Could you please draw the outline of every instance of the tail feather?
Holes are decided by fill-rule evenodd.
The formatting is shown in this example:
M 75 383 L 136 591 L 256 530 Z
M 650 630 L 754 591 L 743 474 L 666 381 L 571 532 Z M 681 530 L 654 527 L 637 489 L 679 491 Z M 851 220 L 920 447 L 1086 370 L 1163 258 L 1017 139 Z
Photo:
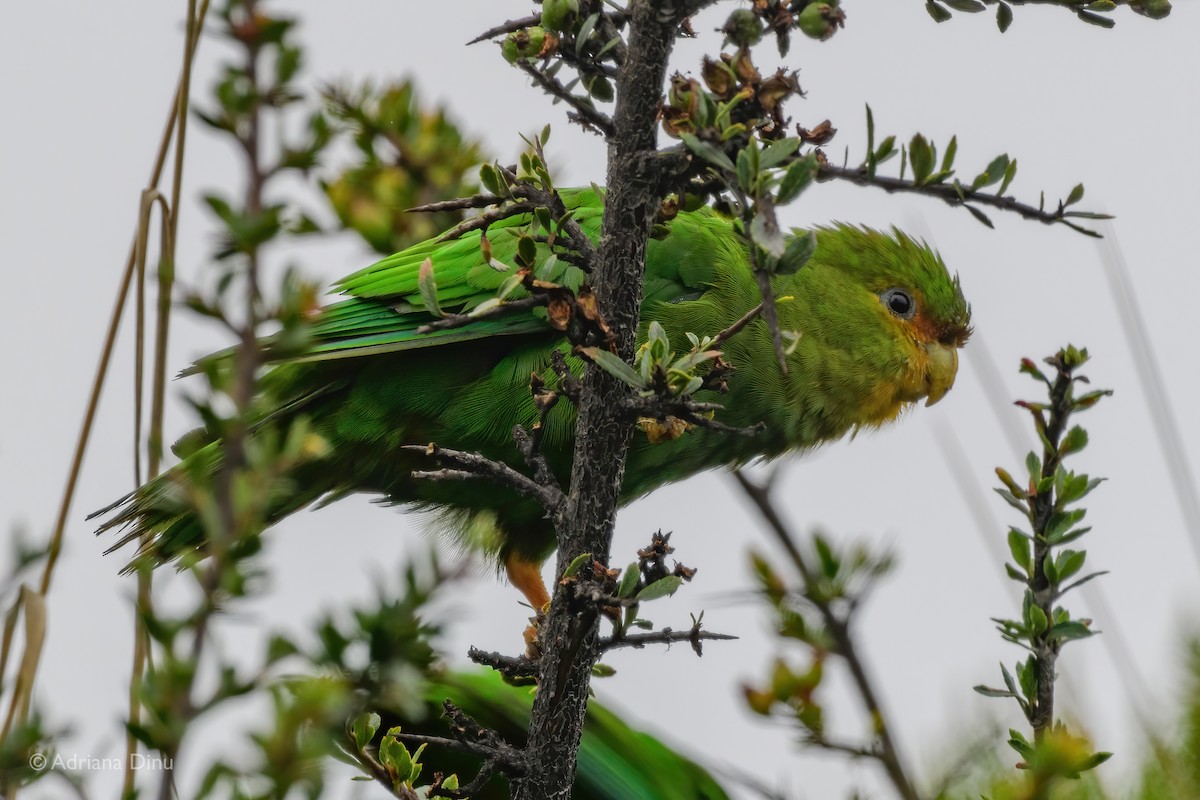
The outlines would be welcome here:
M 109 515 L 96 531 L 97 536 L 116 531 L 120 536 L 106 551 L 106 555 L 138 542 L 137 551 L 122 568 L 122 573 L 129 573 L 145 566 L 154 567 L 177 560 L 189 554 L 204 554 L 209 536 L 193 502 L 191 486 L 197 477 L 210 486 L 221 464 L 221 445 L 219 441 L 205 446 L 190 455 L 179 464 L 108 506 L 89 515 L 88 519 Z M 271 497 L 264 522 L 267 526 L 314 503 L 330 492 L 328 476 L 336 473 L 328 468 L 328 462 L 319 459 L 305 462 L 276 480 L 271 488 Z
M 172 561 L 188 552 L 204 548 L 204 530 L 194 510 L 187 501 L 187 486 L 193 475 L 214 475 L 220 463 L 219 444 L 213 443 L 201 448 L 179 464 L 119 499 L 112 504 L 89 515 L 88 520 L 109 515 L 96 531 L 97 536 L 119 530 L 119 538 L 105 552 L 106 556 L 135 542 L 141 542 L 135 554 L 122 569 L 122 573 L 129 573 L 146 564 L 154 566 Z

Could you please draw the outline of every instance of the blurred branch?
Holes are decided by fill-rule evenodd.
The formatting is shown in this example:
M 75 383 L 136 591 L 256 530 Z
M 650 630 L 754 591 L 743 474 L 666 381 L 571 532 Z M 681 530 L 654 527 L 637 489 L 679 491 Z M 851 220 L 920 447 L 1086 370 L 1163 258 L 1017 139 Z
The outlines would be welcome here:
M 850 616 L 839 614 L 828 600 L 813 592 L 817 579 L 798 546 L 796 539 L 782 519 L 774 505 L 769 489 L 754 482 L 739 470 L 734 470 L 733 475 L 739 485 L 767 523 L 768 529 L 785 551 L 802 579 L 805 597 L 817 610 L 834 644 L 834 651 L 846 661 L 856 691 L 870 719 L 878 740 L 878 747 L 854 753 L 876 759 L 883 767 L 897 793 L 905 800 L 918 800 L 918 795 L 902 762 L 876 689 L 869 677 L 850 632 Z

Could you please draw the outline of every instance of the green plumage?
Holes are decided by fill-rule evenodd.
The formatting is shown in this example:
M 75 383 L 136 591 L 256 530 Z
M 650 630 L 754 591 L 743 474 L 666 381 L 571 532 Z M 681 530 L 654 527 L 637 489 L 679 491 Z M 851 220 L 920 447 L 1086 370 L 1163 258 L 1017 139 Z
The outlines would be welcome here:
M 534 371 L 555 384 L 549 361 L 553 348 L 570 349 L 545 320 L 545 309 L 488 319 L 454 330 L 419 335 L 417 328 L 431 320 L 417 286 L 420 264 L 429 257 L 436 277 L 438 303 L 445 310 L 469 309 L 493 296 L 508 275 L 483 262 L 478 232 L 450 242 L 426 241 L 337 282 L 336 288 L 350 297 L 325 308 L 314 324 L 312 344 L 302 355 L 270 366 L 260 386 L 278 411 L 267 426 L 303 413 L 329 445 L 328 455 L 297 468 L 271 506 L 272 522 L 316 501 L 362 492 L 392 503 L 444 510 L 442 527 L 500 557 L 540 563 L 554 548 L 554 533 L 538 505 L 494 484 L 413 480 L 412 470 L 431 468 L 431 460 L 400 448 L 433 442 L 521 465 L 510 435 L 513 425 L 533 426 L 538 417 L 528 385 Z M 813 447 L 858 428 L 885 423 L 916 399 L 940 397 L 954 377 L 946 362 L 968 334 L 969 311 L 956 282 L 934 252 L 905 236 L 840 225 L 818 230 L 814 257 L 794 275 L 774 278 L 782 328 L 801 334 L 785 374 L 776 363 L 767 326 L 760 318 L 724 344 L 725 357 L 735 368 L 727 394 L 698 397 L 723 403 L 718 419 L 730 425 L 766 424 L 762 433 L 751 437 L 694 429 L 677 439 L 656 444 L 637 432 L 631 445 L 622 497 L 624 502 L 704 470 Z M 685 334 L 714 335 L 751 310 L 760 300 L 743 241 L 729 219 L 708 208 L 678 215 L 648 247 L 642 320 L 661 322 L 679 353 L 690 349 Z M 203 543 L 202 529 L 173 486 L 188 474 L 178 467 L 128 496 L 102 528 L 127 527 L 120 545 L 150 531 L 152 555 L 165 560 Z M 563 485 L 568 483 L 576 411 L 564 400 L 548 416 L 542 447 Z M 563 191 L 563 199 L 589 237 L 598 239 L 603 204 L 592 190 Z M 512 264 L 520 217 L 492 225 L 488 233 L 495 260 Z M 576 289 L 585 275 L 560 258 L 548 279 Z M 902 289 L 916 304 L 910 319 L 887 307 L 888 290 Z M 212 444 L 191 456 L 192 464 L 215 470 L 220 444 Z
M 728 794 L 706 769 L 648 734 L 632 728 L 598 702 L 590 702 L 580 744 L 577 773 L 571 795 L 574 800 L 727 800 Z M 532 697 L 531 688 L 507 685 L 498 674 L 490 670 L 481 672 L 456 672 L 433 678 L 426 693 L 425 716 L 421 720 L 395 716 L 382 709 L 382 731 L 399 724 L 405 732 L 445 737 L 453 735 L 442 715 L 442 700 L 449 697 L 476 721 L 512 744 L 522 744 L 527 733 Z M 478 759 L 451 749 L 430 747 L 424 750 L 422 780 L 436 772 L 457 773 L 462 781 L 469 780 L 481 767 Z M 493 800 L 510 797 L 504 777 L 496 776 L 480 791 L 471 795 L 474 800 Z

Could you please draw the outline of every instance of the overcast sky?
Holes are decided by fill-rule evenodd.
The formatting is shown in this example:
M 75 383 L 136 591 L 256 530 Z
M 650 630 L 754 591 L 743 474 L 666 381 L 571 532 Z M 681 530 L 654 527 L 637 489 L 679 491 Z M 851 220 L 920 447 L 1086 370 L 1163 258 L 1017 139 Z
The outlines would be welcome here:
M 1019 657 L 994 631 L 988 617 L 1016 614 L 1018 597 L 990 550 L 1019 519 L 989 491 L 980 498 L 995 522 L 982 532 L 938 447 L 938 435 L 952 432 L 965 450 L 970 480 L 990 488 L 993 466 L 1021 464 L 1002 431 L 1014 419 L 1033 446 L 1017 408 L 999 421 L 979 381 L 984 345 L 1003 373 L 1003 406 L 1038 389 L 1015 369 L 1020 356 L 1042 357 L 1068 341 L 1090 347 L 1092 383 L 1118 392 L 1085 417 L 1093 442 L 1075 467 L 1110 478 L 1089 500 L 1089 567 L 1113 572 L 1097 582 L 1115 616 L 1106 618 L 1078 596 L 1067 604 L 1128 643 L 1134 673 L 1118 670 L 1098 639 L 1072 645 L 1060 662 L 1069 710 L 1115 758 L 1102 772 L 1116 783 L 1142 759 L 1130 693 L 1148 687 L 1144 709 L 1162 724 L 1172 721 L 1184 637 L 1198 622 L 1197 561 L 1154 436 L 1145 397 L 1093 239 L 994 212 L 995 231 L 937 202 L 838 184 L 818 185 L 785 213 L 793 226 L 840 220 L 903 229 L 928 238 L 962 279 L 979 337 L 963 353 L 959 384 L 941 405 L 917 409 L 893 427 L 791 462 L 779 486 L 780 499 L 796 529 L 822 528 L 839 539 L 860 536 L 895 548 L 900 566 L 867 604 L 857 632 L 909 760 L 925 780 L 936 777 L 940 760 L 990 720 L 1021 727 L 1014 704 L 978 697 L 970 686 L 998 681 L 997 661 Z M 1049 203 L 1084 181 L 1084 208 L 1112 212 L 1185 447 L 1195 459 L 1200 436 L 1194 318 L 1200 286 L 1193 241 L 1200 210 L 1198 11 L 1182 1 L 1168 20 L 1154 23 L 1121 9 L 1113 31 L 1084 25 L 1060 8 L 1017 7 L 1012 29 L 1001 36 L 990 14 L 964 15 L 936 26 L 917 0 L 847 0 L 847 28 L 826 44 L 798 38 L 787 61 L 809 94 L 789 111 L 808 127 L 828 117 L 840 131 L 828 151 L 859 161 L 865 142 L 864 103 L 873 107 L 878 135 L 924 133 L 940 145 L 958 134 L 960 174 L 971 177 L 1001 151 L 1020 160 L 1012 194 L 1033 202 L 1044 188 Z M 0 26 L 0 264 L 9 296 L 4 390 L 0 396 L 0 525 L 49 533 L 147 173 L 176 78 L 184 2 L 62 0 L 13 5 Z M 689 651 L 614 653 L 618 676 L 597 684 L 598 698 L 692 751 L 739 765 L 800 798 L 826 798 L 880 785 L 875 770 L 823 754 L 799 754 L 787 727 L 765 724 L 743 711 L 738 682 L 763 675 L 774 653 L 765 611 L 733 597 L 748 590 L 747 548 L 771 546 L 728 477 L 715 472 L 660 491 L 622 512 L 613 563 L 625 563 L 655 528 L 673 529 L 681 560 L 701 570 L 694 585 L 653 609 L 656 622 L 679 626 L 701 608 L 709 627 L 741 635 L 696 659 Z M 301 17 L 310 85 L 334 78 L 415 77 L 426 98 L 447 103 L 462 126 L 502 158 L 518 152 L 517 134 L 554 122 L 550 153 L 563 185 L 602 181 L 604 152 L 597 138 L 570 129 L 561 114 L 488 45 L 462 46 L 479 31 L 530 10 L 527 2 L 314 2 L 270 3 Z M 132 337 L 127 329 L 110 378 L 49 602 L 49 636 L 38 686 L 38 706 L 77 733 L 61 750 L 94 757 L 118 755 L 131 642 L 130 582 L 83 517 L 131 488 Z M 304 631 L 322 609 L 370 597 L 372 579 L 391 580 L 404 559 L 428 547 L 411 518 L 357 498 L 288 520 L 268 536 L 269 594 L 223 619 L 218 635 L 225 649 L 257 659 L 264 630 Z M 467 645 L 513 651 L 526 614 L 511 589 L 487 574 L 455 590 L 444 653 L 463 664 Z M 197 201 L 203 189 L 235 190 L 238 177 L 229 146 L 191 127 L 178 267 L 186 281 L 205 267 L 213 227 Z M 328 282 L 373 260 L 360 241 L 347 237 L 289 251 L 308 274 Z M 171 339 L 171 371 L 224 344 L 215 331 L 184 321 Z M 678 46 L 674 66 L 694 71 L 730 3 L 696 21 L 703 39 Z M 849 737 L 866 730 L 858 708 L 834 675 L 831 729 Z M 227 717 L 208 721 L 191 746 L 235 754 Z M 225 51 L 209 40 L 201 46 L 194 86 L 202 98 Z M 173 386 L 168 436 L 192 425 Z M 179 764 L 185 782 L 202 761 L 190 745 Z M 88 776 L 105 797 L 119 774 Z M 765 47 L 757 60 L 766 71 L 778 55 Z

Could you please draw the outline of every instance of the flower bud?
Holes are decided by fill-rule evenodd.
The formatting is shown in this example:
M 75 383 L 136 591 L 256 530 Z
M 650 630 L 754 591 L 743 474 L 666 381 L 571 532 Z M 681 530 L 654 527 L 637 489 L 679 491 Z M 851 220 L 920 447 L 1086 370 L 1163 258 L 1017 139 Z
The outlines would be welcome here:
M 726 34 L 727 40 L 740 47 L 747 47 L 755 44 L 760 41 L 763 31 L 762 24 L 758 17 L 751 9 L 738 9 L 732 12 L 721 31 Z
M 543 0 L 542 6 L 541 25 L 548 30 L 561 32 L 568 30 L 578 17 L 579 9 L 579 0 Z
M 501 46 L 503 56 L 510 64 L 522 59 L 537 58 L 544 55 L 548 37 L 547 31 L 538 25 L 513 32 L 506 37 Z
M 820 40 L 825 40 L 833 36 L 837 29 L 844 26 L 845 14 L 838 8 L 836 3 L 823 2 L 811 3 L 801 11 L 797 19 L 797 25 L 809 37 Z

